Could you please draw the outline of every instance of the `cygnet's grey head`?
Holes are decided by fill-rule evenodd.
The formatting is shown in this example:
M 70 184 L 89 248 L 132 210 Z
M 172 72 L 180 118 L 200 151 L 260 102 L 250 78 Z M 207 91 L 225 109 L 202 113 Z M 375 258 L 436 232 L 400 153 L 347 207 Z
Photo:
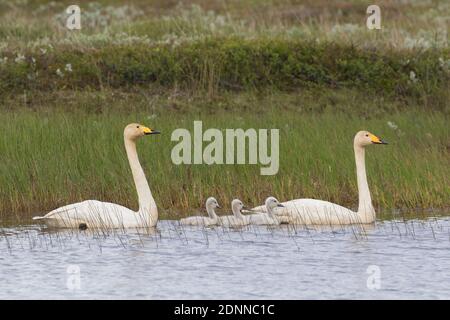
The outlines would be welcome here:
M 241 215 L 241 211 L 244 207 L 244 205 L 241 200 L 238 199 L 234 199 L 231 204 L 233 214 L 236 216 L 240 216 Z
M 275 209 L 277 207 L 284 207 L 276 198 L 271 196 L 266 199 L 265 204 L 268 212 L 271 213 L 273 209 Z

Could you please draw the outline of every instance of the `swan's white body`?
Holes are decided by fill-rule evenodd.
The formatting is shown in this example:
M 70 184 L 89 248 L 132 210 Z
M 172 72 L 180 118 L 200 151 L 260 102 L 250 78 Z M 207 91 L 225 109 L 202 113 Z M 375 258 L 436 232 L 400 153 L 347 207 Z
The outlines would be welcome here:
M 249 220 L 251 225 L 278 225 L 280 224 L 280 220 L 275 217 L 276 216 L 271 215 L 266 212 L 263 212 L 259 213 L 248 215 Z
M 373 223 L 376 218 L 367 181 L 365 163 L 365 146 L 372 144 L 387 144 L 379 138 L 365 131 L 361 131 L 356 134 L 354 141 L 354 147 L 359 197 L 359 204 L 358 211 L 356 212 L 336 204 L 326 201 L 311 199 L 297 199 L 282 203 L 285 208 L 277 208 L 274 215 L 283 223 L 287 223 L 309 225 L 337 225 L 366 224 Z M 265 210 L 264 206 L 258 206 L 252 210 Z
M 241 210 L 242 210 L 244 206 L 242 202 L 238 199 L 234 199 L 231 204 L 232 210 L 233 215 L 231 215 L 220 217 L 220 224 L 224 227 L 240 227 L 248 225 L 251 223 L 250 220 L 249 216 L 246 216 L 242 215 Z
M 182 225 L 203 226 L 207 227 L 208 226 L 213 226 L 218 224 L 219 222 L 219 218 L 215 212 L 215 208 L 219 207 L 218 203 L 216 199 L 212 197 L 211 197 L 207 199 L 206 204 L 206 208 L 208 215 L 208 217 L 199 216 L 195 216 L 181 219 L 180 222 Z
M 359 214 L 349 209 L 333 203 L 325 201 L 313 199 L 297 199 L 292 201 L 283 202 L 284 208 L 278 208 L 274 210 L 274 215 L 280 223 L 284 223 L 310 225 L 340 225 L 364 223 L 370 223 L 368 222 L 363 222 Z M 256 211 L 266 211 L 265 206 L 260 206 L 252 209 Z
M 49 227 L 66 228 L 142 228 L 155 227 L 158 220 L 158 211 L 143 170 L 140 164 L 136 150 L 136 140 L 143 135 L 159 133 L 148 128 L 137 124 L 130 124 L 125 128 L 124 135 L 124 143 L 135 184 L 138 196 L 139 204 L 139 210 L 136 212 L 120 205 L 94 200 L 89 200 L 65 206 L 54 210 L 42 217 L 34 217 L 33 220 L 43 220 Z
M 273 197 L 270 197 L 266 199 L 264 208 L 262 206 L 252 209 L 254 211 L 260 211 L 260 213 L 253 214 L 245 216 L 249 219 L 251 225 L 278 225 L 283 221 L 277 217 L 274 210 L 276 208 L 283 207 L 283 205 L 278 202 L 278 200 Z

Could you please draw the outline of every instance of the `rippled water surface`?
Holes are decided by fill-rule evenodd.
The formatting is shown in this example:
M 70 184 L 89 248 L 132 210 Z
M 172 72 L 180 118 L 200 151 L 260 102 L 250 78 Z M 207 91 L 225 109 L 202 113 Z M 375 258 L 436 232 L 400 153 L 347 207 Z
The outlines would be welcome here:
M 209 229 L 180 227 L 175 221 L 160 221 L 157 232 L 118 231 L 113 233 L 85 231 L 52 231 L 36 225 L 0 229 L 0 298 L 69 299 L 97 298 L 142 299 L 214 299 L 302 299 L 337 298 L 341 299 L 406 298 L 450 298 L 450 217 L 423 220 L 385 221 L 364 229 L 358 227 L 312 228 L 285 226 L 275 228 L 251 227 L 240 230 Z

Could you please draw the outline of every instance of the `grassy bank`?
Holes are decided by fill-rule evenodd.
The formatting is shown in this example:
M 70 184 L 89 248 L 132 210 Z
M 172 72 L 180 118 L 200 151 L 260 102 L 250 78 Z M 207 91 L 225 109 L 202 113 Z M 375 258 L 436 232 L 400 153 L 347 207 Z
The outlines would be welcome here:
M 258 88 L 273 88 L 279 90 L 319 87 L 332 88 L 356 88 L 389 97 L 422 99 L 430 102 L 430 106 L 444 108 L 449 97 L 448 91 L 450 72 L 441 62 L 449 56 L 447 51 L 437 50 L 430 50 L 422 52 L 408 51 L 397 52 L 391 51 L 370 51 L 350 46 L 344 46 L 332 43 L 317 44 L 298 41 L 270 40 L 247 40 L 227 38 L 202 41 L 173 48 L 169 46 L 156 46 L 116 45 L 84 50 L 69 48 L 33 57 L 27 53 L 25 60 L 16 63 L 11 53 L 7 63 L 0 64 L 0 90 L 3 94 L 20 93 L 24 91 L 49 91 L 65 89 L 74 90 L 112 88 L 128 88 L 139 85 L 144 87 L 155 86 L 171 89 L 178 88 L 183 90 L 206 91 L 209 97 L 223 90 L 246 90 Z
M 127 122 L 139 121 L 161 130 L 164 134 L 139 141 L 139 152 L 153 191 L 164 217 L 176 218 L 202 206 L 208 196 L 214 195 L 227 207 L 231 198 L 238 197 L 250 205 L 257 205 L 270 193 L 284 200 L 300 197 L 312 197 L 325 199 L 353 207 L 357 205 L 357 195 L 352 140 L 355 132 L 361 129 L 368 129 L 388 140 L 391 145 L 370 147 L 367 154 L 368 177 L 376 206 L 382 208 L 414 208 L 449 207 L 449 187 L 448 146 L 449 141 L 448 118 L 439 113 L 423 111 L 419 108 L 399 113 L 375 113 L 372 117 L 369 110 L 352 116 L 329 108 L 320 109 L 320 103 L 297 104 L 293 95 L 271 95 L 261 96 L 244 94 L 230 96 L 223 103 L 229 107 L 229 111 L 209 108 L 207 114 L 202 100 L 162 97 L 151 105 L 144 97 L 128 97 L 109 102 L 107 111 L 97 112 L 95 99 L 87 98 L 89 106 L 81 99 L 76 100 L 80 105 L 71 106 L 71 111 L 63 108 L 33 111 L 17 105 L 14 111 L 1 112 L 2 134 L 0 138 L 0 152 L 2 156 L 0 182 L 0 211 L 4 219 L 11 216 L 26 217 L 29 213 L 44 212 L 64 204 L 87 199 L 96 199 L 115 202 L 136 208 L 136 198 L 132 179 L 123 148 L 122 131 Z M 280 128 L 280 170 L 276 176 L 260 176 L 259 165 L 183 165 L 175 166 L 170 157 L 172 147 L 177 143 L 170 141 L 171 132 L 178 127 L 193 131 L 193 120 L 202 120 L 204 128 Z M 166 112 L 171 99 L 180 107 L 176 112 Z M 137 107 L 120 112 L 131 100 Z M 369 101 L 359 100 L 360 105 Z M 94 110 L 87 113 L 85 108 Z
M 184 4 L 135 1 L 127 6 L 102 1 L 97 3 L 87 2 L 82 3 L 83 28 L 79 31 L 70 31 L 65 28 L 64 4 L 36 2 L 24 5 L 19 2 L 6 5 L 0 25 L 0 88 L 0 97 L 4 98 L 27 92 L 63 90 L 102 90 L 111 88 L 130 89 L 137 87 L 146 90 L 157 87 L 163 90 L 188 90 L 192 92 L 206 92 L 208 99 L 225 91 L 240 91 L 260 89 L 292 90 L 302 88 L 358 89 L 402 101 L 411 99 L 428 107 L 443 110 L 447 107 L 450 72 L 450 52 L 448 48 L 448 15 L 450 7 L 446 2 L 436 2 L 436 5 L 413 3 L 407 4 L 383 2 L 383 30 L 368 30 L 365 25 L 365 3 L 358 1 L 327 2 L 297 1 L 285 1 L 275 4 L 270 1 L 233 3 L 192 1 Z
M 369 148 L 367 159 L 370 184 L 375 204 L 380 209 L 449 208 L 449 149 L 450 53 L 448 43 L 450 4 L 446 1 L 378 1 L 382 11 L 382 30 L 368 30 L 365 24 L 367 3 L 363 1 L 288 0 L 276 1 L 172 1 L 131 1 L 126 4 L 108 0 L 80 1 L 82 13 L 82 31 L 69 31 L 64 27 L 66 5 L 61 2 L 0 0 L 0 220 L 28 218 L 31 213 L 45 212 L 62 205 L 86 199 L 110 201 L 135 208 L 135 192 L 122 144 L 122 129 L 129 122 L 140 122 L 162 130 L 164 134 L 139 142 L 139 152 L 163 218 L 176 218 L 202 207 L 206 197 L 213 195 L 227 206 L 231 198 L 238 197 L 250 205 L 260 204 L 267 195 L 272 194 L 283 200 L 301 197 L 322 198 L 352 207 L 356 206 L 357 196 L 352 140 L 356 130 L 367 129 L 391 141 L 391 146 Z M 203 120 L 205 128 L 280 128 L 280 170 L 276 176 L 260 176 L 258 165 L 222 166 L 175 166 L 171 160 L 171 132 L 178 127 L 192 130 L 193 120 Z

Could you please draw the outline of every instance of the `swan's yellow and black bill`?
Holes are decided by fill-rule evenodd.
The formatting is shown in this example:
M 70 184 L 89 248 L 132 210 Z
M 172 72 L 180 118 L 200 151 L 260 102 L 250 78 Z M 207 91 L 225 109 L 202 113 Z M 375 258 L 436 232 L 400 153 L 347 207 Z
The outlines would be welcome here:
M 280 207 L 284 207 L 282 208 L 286 207 L 282 204 L 279 204 L 276 206 Z
M 156 134 L 160 134 L 160 132 L 156 130 L 151 129 L 147 127 L 143 127 L 143 129 L 142 129 L 145 135 Z
M 370 134 L 371 142 L 375 144 L 388 144 L 388 142 L 384 141 L 380 138 L 372 134 Z

